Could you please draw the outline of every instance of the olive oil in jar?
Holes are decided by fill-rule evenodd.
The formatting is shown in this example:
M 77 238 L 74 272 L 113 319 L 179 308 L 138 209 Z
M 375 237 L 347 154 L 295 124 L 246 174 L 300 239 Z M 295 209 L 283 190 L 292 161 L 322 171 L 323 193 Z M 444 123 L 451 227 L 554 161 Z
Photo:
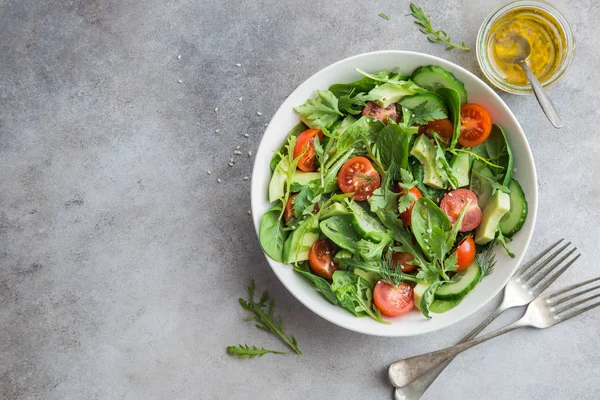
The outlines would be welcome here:
M 550 14 L 537 8 L 521 7 L 510 11 L 494 22 L 490 29 L 488 48 L 488 55 L 492 67 L 507 83 L 519 86 L 528 86 L 528 80 L 520 65 L 504 61 L 508 58 L 507 54 L 514 50 L 514 36 L 520 36 L 526 39 L 531 48 L 531 52 L 526 61 L 538 80 L 543 83 L 551 77 L 560 67 L 567 53 L 565 33 L 557 20 Z

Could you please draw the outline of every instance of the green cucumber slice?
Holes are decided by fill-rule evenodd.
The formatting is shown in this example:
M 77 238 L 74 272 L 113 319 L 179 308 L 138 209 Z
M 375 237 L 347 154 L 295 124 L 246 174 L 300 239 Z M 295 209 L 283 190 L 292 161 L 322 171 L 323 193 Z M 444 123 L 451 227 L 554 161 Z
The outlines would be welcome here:
M 510 209 L 500 221 L 499 228 L 503 235 L 507 237 L 511 237 L 519 231 L 525 223 L 528 213 L 528 204 L 526 200 L 525 195 L 520 185 L 516 180 L 512 179 L 510 182 L 508 187 L 510 191 Z
M 438 95 L 433 92 L 426 92 L 424 93 L 420 93 L 413 95 L 404 97 L 399 103 L 401 106 L 411 110 L 413 110 L 418 106 L 424 102 L 431 106 L 436 107 L 440 109 L 448 116 L 448 111 L 446 106 L 442 98 Z
M 471 265 L 464 270 L 458 272 L 452 277 L 451 282 L 441 286 L 435 293 L 435 299 L 442 300 L 456 300 L 464 298 L 477 284 L 480 280 L 481 276 L 481 271 L 478 264 L 475 260 Z
M 388 234 L 385 228 L 379 221 L 379 220 L 372 216 L 362 207 L 354 201 L 348 201 L 348 207 L 353 216 L 353 226 L 361 235 L 368 239 L 379 243 Z
M 465 89 L 464 84 L 448 71 L 438 66 L 432 65 L 427 66 L 423 66 L 416 69 L 411 76 L 411 80 L 417 84 L 425 88 L 434 92 L 441 88 L 448 88 L 456 90 L 459 95 L 461 104 L 465 104 L 467 101 L 467 93 Z

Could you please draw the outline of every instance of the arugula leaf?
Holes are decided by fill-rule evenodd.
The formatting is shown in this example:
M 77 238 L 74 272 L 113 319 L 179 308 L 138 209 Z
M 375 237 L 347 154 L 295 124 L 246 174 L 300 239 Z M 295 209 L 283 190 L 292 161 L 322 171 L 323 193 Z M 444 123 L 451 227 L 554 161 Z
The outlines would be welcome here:
M 362 239 L 357 242 L 356 245 L 359 251 L 361 258 L 365 260 L 374 260 L 381 259 L 384 250 L 387 249 L 392 242 L 392 238 L 388 235 L 383 237 L 379 243 L 374 243 L 370 241 Z
M 511 252 L 507 245 L 507 241 L 511 241 L 511 239 L 504 236 L 500 230 L 497 231 L 497 236 L 495 240 L 500 244 L 502 245 L 502 246 L 510 257 L 513 258 L 515 257 L 514 253 Z
M 396 207 L 396 200 L 399 196 L 399 193 L 394 192 L 391 188 L 391 186 L 395 180 L 397 180 L 399 172 L 397 167 L 393 162 L 385 173 L 382 183 L 379 188 L 374 191 L 372 196 L 368 200 L 371 212 L 376 212 L 387 209 L 393 211 Z
M 357 275 L 344 271 L 338 270 L 333 273 L 333 282 L 331 286 L 338 299 L 340 305 L 349 311 L 357 317 L 368 316 L 378 322 L 385 324 L 389 324 L 389 322 L 382 319 L 379 309 L 373 305 L 373 287 L 368 281 Z
M 434 30 L 428 18 L 425 14 L 424 11 L 413 3 L 410 3 L 411 14 L 415 19 L 415 23 L 421 26 L 420 31 L 426 35 L 427 39 L 431 42 L 441 42 L 447 45 L 446 50 L 451 50 L 455 48 L 462 50 L 468 51 L 471 49 L 466 46 L 464 42 L 460 45 L 452 43 L 448 34 L 443 30 Z
M 434 300 L 435 293 L 441 285 L 447 283 L 443 281 L 438 281 L 431 284 L 425 291 L 421 299 L 420 305 L 420 309 L 422 313 L 426 318 L 431 319 L 430 312 L 430 307 Z
M 270 169 L 272 173 L 280 161 L 282 157 L 287 155 L 287 145 L 291 137 L 295 137 L 300 136 L 298 135 L 309 128 L 304 124 L 305 123 L 300 122 L 291 129 L 287 136 L 285 140 L 278 151 L 274 154 L 270 162 Z
M 459 184 L 458 180 L 455 175 L 446 158 L 444 148 L 441 144 L 441 140 L 437 134 L 438 133 L 433 132 L 433 136 L 435 140 L 436 144 L 436 151 L 435 160 L 437 165 L 439 166 L 438 171 L 443 180 L 448 181 L 453 189 L 457 188 Z
M 378 14 L 380 17 L 384 19 L 389 21 L 391 19 L 384 13 L 382 12 Z
M 461 211 L 457 219 L 452 226 L 452 229 L 448 232 L 447 237 L 447 247 L 452 248 L 454 245 L 456 238 L 461 227 L 465 216 L 471 204 L 471 199 L 468 199 L 467 202 Z
M 298 354 L 302 354 L 293 335 L 289 336 L 285 333 L 281 316 L 275 317 L 274 312 L 275 304 L 275 300 L 270 299 L 268 292 L 265 291 L 258 302 L 254 301 L 255 293 L 255 283 L 253 279 L 248 289 L 249 300 L 245 300 L 241 298 L 239 300 L 240 305 L 245 309 L 253 313 L 255 315 L 247 318 L 246 321 L 256 321 L 256 327 L 276 335 L 287 345 Z
M 408 168 L 409 146 L 411 136 L 415 133 L 415 129 L 407 129 L 401 125 L 391 123 L 383 128 L 379 133 L 375 141 L 376 155 L 383 168 L 387 171 L 393 163 L 403 169 Z
M 431 121 L 443 119 L 447 118 L 446 113 L 441 108 L 429 103 L 425 101 L 414 108 L 410 114 L 409 123 L 406 125 L 411 126 L 415 124 L 424 125 Z
M 251 359 L 257 356 L 261 357 L 266 354 L 285 354 L 287 353 L 278 351 L 266 349 L 263 347 L 259 348 L 255 346 L 251 346 L 245 345 L 240 344 L 239 346 L 228 346 L 226 350 L 228 354 L 236 356 L 240 359 Z
M 450 88 L 440 88 L 435 92 L 438 94 L 444 99 L 450 111 L 452 117 L 453 127 L 454 127 L 453 134 L 449 148 L 450 150 L 454 150 L 458 142 L 458 139 L 460 135 L 460 128 L 461 124 L 460 119 L 460 115 L 461 101 L 459 93 L 455 90 Z
M 334 305 L 338 304 L 337 298 L 330 285 L 328 281 L 321 277 L 316 275 L 312 274 L 304 264 L 304 269 L 299 265 L 294 266 L 294 271 L 298 272 L 307 279 L 315 286 L 316 290 L 322 294 L 324 298 Z
M 306 103 L 300 106 L 294 107 L 294 110 L 300 114 L 303 118 L 303 121 L 312 128 L 322 129 L 327 129 L 343 115 L 338 108 L 338 100 L 332 92 L 317 90 L 318 98 L 316 99 L 308 99 Z
M 280 213 L 282 209 L 282 205 L 278 204 L 270 209 L 262 216 L 259 231 L 259 240 L 265 253 L 275 261 L 282 262 L 283 256 L 283 247 L 289 233 L 285 231 L 283 222 L 280 218 Z

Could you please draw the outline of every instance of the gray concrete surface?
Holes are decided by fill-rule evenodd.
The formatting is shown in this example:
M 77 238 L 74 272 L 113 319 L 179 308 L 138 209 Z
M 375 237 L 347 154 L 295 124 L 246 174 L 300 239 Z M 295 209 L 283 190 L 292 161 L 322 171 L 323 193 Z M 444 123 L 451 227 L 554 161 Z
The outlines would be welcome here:
M 0 399 L 390 399 L 392 392 L 386 381 L 385 367 L 396 359 L 449 345 L 484 317 L 499 299 L 463 324 L 433 334 L 407 339 L 374 338 L 346 331 L 315 316 L 286 292 L 269 268 L 261 252 L 248 215 L 250 182 L 242 179 L 251 173 L 253 157 L 265 125 L 283 99 L 303 80 L 330 63 L 357 53 L 385 49 L 409 49 L 441 56 L 481 75 L 473 52 L 446 52 L 443 46 L 428 43 L 407 16 L 408 2 L 149 0 L 0 0 Z M 524 126 L 536 158 L 540 192 L 539 216 L 530 256 L 556 237 L 568 237 L 580 247 L 584 257 L 564 278 L 565 284 L 597 275 L 600 213 L 599 63 L 600 49 L 596 27 L 600 12 L 597 2 L 556 0 L 575 28 L 578 54 L 566 77 L 550 91 L 565 122 L 565 129 L 553 131 L 532 97 L 502 96 Z M 600 388 L 599 310 L 546 331 L 520 330 L 461 356 L 432 387 L 425 399 L 597 399 Z M 266 357 L 242 362 L 225 354 L 227 344 L 245 343 L 281 349 L 279 341 L 242 320 L 247 314 L 236 304 L 252 277 L 279 300 L 278 308 L 305 354 Z M 481 21 L 499 2 L 424 1 L 419 2 L 452 37 L 473 45 Z M 237 145 L 242 152 L 231 169 L 227 164 Z M 511 311 L 497 325 L 518 317 Z M 377 16 L 386 11 L 390 22 Z

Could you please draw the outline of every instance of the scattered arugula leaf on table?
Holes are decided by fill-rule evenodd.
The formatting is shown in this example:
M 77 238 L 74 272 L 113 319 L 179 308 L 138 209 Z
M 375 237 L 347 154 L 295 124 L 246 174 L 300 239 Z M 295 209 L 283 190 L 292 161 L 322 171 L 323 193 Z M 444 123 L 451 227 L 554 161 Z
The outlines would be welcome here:
M 428 16 L 424 13 L 423 9 L 417 6 L 413 3 L 410 3 L 411 14 L 415 19 L 415 23 L 421 26 L 420 31 L 425 34 L 428 40 L 433 43 L 440 42 L 447 45 L 446 50 L 451 50 L 455 48 L 466 51 L 471 49 L 463 42 L 459 45 L 452 42 L 448 34 L 443 30 L 435 30 L 432 26 Z
M 249 300 L 245 300 L 241 298 L 239 300 L 240 305 L 245 309 L 253 313 L 255 315 L 247 318 L 246 321 L 256 321 L 256 327 L 276 335 L 297 354 L 302 354 L 298 346 L 295 338 L 286 334 L 283 327 L 283 319 L 279 316 L 274 316 L 275 300 L 270 299 L 268 292 L 265 291 L 258 302 L 255 302 L 255 283 L 253 279 L 248 289 Z
M 391 19 L 384 13 L 382 12 L 378 14 L 380 17 L 384 19 L 389 21 Z
M 257 356 L 261 357 L 266 354 L 287 354 L 283 352 L 267 349 L 263 347 L 259 348 L 256 346 L 240 345 L 238 346 L 227 346 L 227 353 L 236 356 L 240 359 L 251 359 Z

